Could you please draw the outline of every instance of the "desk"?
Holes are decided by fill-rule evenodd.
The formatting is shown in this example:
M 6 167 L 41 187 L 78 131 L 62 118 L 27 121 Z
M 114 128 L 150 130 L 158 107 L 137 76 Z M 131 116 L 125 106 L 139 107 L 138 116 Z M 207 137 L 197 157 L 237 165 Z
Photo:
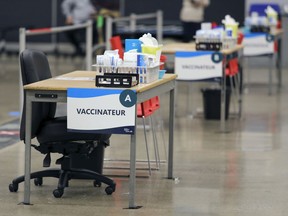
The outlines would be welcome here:
M 273 59 L 276 55 L 276 61 L 275 66 L 277 71 L 276 73 L 278 80 L 278 91 L 279 91 L 282 85 L 282 37 L 283 33 L 284 33 L 282 29 L 277 29 L 266 36 L 272 36 L 274 42 L 277 41 L 277 50 L 276 52 L 273 45 L 271 49 L 269 49 L 261 50 L 262 46 L 267 46 L 268 48 L 268 42 L 265 43 L 267 44 L 260 43 L 262 42 L 257 43 L 257 39 L 252 45 L 246 41 L 245 40 L 245 36 L 243 42 L 244 46 L 244 50 L 243 55 L 245 58 L 254 57 L 262 57 L 260 56 L 266 57 L 264 56 L 269 57 L 270 62 L 269 69 L 269 95 L 273 94 L 272 93 L 272 75 Z M 254 47 L 255 45 L 259 45 L 259 47 Z M 255 33 L 251 33 L 251 35 L 255 34 L 256 35 Z M 249 51 L 252 50 L 252 52 Z
M 225 118 L 225 114 L 226 88 L 226 76 L 225 69 L 226 65 L 229 61 L 235 54 L 238 55 L 238 52 L 242 51 L 242 50 L 244 46 L 242 45 L 236 45 L 234 48 L 221 50 L 220 53 L 222 53 L 223 57 L 223 63 L 222 72 L 221 99 L 221 112 L 220 127 L 220 131 L 222 132 L 226 132 Z M 178 51 L 196 51 L 195 44 L 196 43 L 172 43 L 163 46 L 162 50 L 162 54 L 173 55 Z M 240 93 L 238 102 L 239 104 L 239 115 L 241 115 L 242 109 L 242 102 L 241 95 Z M 193 81 L 197 81 L 195 80 L 190 80 Z
M 196 51 L 196 47 L 195 43 L 171 43 L 163 46 L 162 51 L 163 54 L 173 54 L 173 55 L 178 51 Z M 243 49 L 245 47 L 242 45 L 237 45 L 232 49 L 224 49 L 220 51 L 223 55 L 227 55 L 232 54 L 239 51 Z
M 165 44 L 162 48 L 162 53 L 164 54 L 173 55 L 176 53 L 174 52 L 181 51 L 194 51 L 196 50 L 196 46 L 195 43 L 168 43 L 170 44 Z
M 61 76 L 67 78 L 67 80 L 52 78 L 23 86 L 26 92 L 26 126 L 25 143 L 25 171 L 24 194 L 24 204 L 30 204 L 30 184 L 31 162 L 31 126 L 32 106 L 32 102 L 67 102 L 67 88 L 95 88 L 95 80 L 68 80 L 69 77 L 77 78 L 78 77 L 94 78 L 97 73 L 93 71 L 75 71 Z M 175 82 L 177 75 L 171 74 L 166 74 L 163 79 L 147 84 L 140 84 L 132 88 L 137 94 L 137 103 L 140 103 L 160 94 L 167 92 L 170 92 L 169 116 L 169 139 L 168 162 L 168 178 L 173 179 L 173 147 L 174 133 L 173 135 L 174 127 L 174 94 Z M 129 187 L 129 208 L 138 208 L 135 204 L 135 191 L 136 183 L 135 185 L 136 169 L 136 134 L 131 135 L 130 144 L 130 164 Z M 137 113 L 137 106 L 135 106 L 135 113 Z M 36 95 L 44 95 L 41 97 Z M 136 115 L 135 117 L 135 125 L 136 123 Z

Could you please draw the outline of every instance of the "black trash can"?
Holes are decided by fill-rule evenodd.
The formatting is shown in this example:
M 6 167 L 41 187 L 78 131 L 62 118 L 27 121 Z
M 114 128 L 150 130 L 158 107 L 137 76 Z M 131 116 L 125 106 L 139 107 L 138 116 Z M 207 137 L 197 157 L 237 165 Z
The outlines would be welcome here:
M 220 120 L 221 116 L 221 89 L 209 88 L 205 88 L 207 89 L 201 89 L 203 96 L 203 106 L 204 118 L 208 120 Z M 227 88 L 226 90 L 226 94 L 225 113 L 225 118 L 227 121 L 229 114 L 230 100 L 231 92 L 230 88 Z

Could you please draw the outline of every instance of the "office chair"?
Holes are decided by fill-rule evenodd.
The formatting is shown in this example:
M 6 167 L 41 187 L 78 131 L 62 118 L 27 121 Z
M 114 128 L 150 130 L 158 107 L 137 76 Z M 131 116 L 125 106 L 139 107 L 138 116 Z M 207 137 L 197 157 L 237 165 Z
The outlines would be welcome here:
M 38 102 L 32 104 L 31 139 L 36 138 L 39 144 L 32 146 L 41 153 L 46 155 L 43 161 L 43 167 L 50 167 L 51 159 L 51 153 L 58 153 L 64 155 L 56 160 L 56 164 L 61 165 L 61 169 L 48 169 L 31 173 L 31 178 L 36 186 L 41 186 L 43 182 L 43 177 L 54 177 L 59 179 L 57 189 L 53 190 L 53 195 L 57 198 L 62 197 L 65 187 L 67 187 L 70 179 L 94 179 L 94 187 L 100 187 L 102 182 L 108 185 L 105 190 L 108 195 L 112 194 L 115 190 L 116 185 L 112 179 L 102 175 L 104 155 L 104 150 L 109 144 L 110 134 L 76 133 L 67 132 L 67 116 L 55 116 L 57 103 L 50 103 Z M 20 65 L 23 85 L 24 85 L 51 78 L 51 73 L 47 57 L 42 51 L 25 49 L 20 55 Z M 20 139 L 25 142 L 25 96 L 23 105 L 20 129 Z M 17 192 L 18 188 L 18 184 L 24 181 L 24 175 L 14 179 L 9 186 L 10 192 Z M 87 166 L 82 168 L 82 163 Z
M 156 169 L 158 170 L 160 167 L 160 156 L 158 144 L 158 140 L 156 134 L 156 130 L 154 121 L 152 117 L 160 107 L 160 101 L 158 95 L 154 97 L 149 99 L 141 103 L 137 104 L 137 118 L 141 118 L 142 120 L 143 125 L 145 142 L 147 155 L 147 159 L 149 172 L 149 175 L 151 175 L 151 169 L 152 171 L 148 147 L 148 141 L 146 131 L 146 123 L 144 119 L 149 118 L 152 131 L 152 136 L 153 140 L 155 157 Z M 164 147 L 165 159 L 166 157 L 166 149 L 164 137 L 164 132 L 162 129 L 162 135 Z

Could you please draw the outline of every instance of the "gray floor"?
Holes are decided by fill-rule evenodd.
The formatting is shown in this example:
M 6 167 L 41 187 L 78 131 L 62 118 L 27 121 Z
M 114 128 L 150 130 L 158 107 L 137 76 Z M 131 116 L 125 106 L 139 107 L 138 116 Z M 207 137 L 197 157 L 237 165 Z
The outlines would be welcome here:
M 31 206 L 18 205 L 23 199 L 23 185 L 21 184 L 18 193 L 10 193 L 7 186 L 14 177 L 23 174 L 24 150 L 24 144 L 17 141 L 17 126 L 9 127 L 8 123 L 16 119 L 15 115 L 19 110 L 19 97 L 18 62 L 17 58 L 3 56 L 1 60 L 0 99 L 1 108 L 0 115 L 0 123 L 7 126 L 4 131 L 15 131 L 12 135 L 1 133 L 0 137 L 3 142 L 13 135 L 16 142 L 0 149 L 0 216 L 73 215 L 77 216 L 82 215 L 156 215 L 231 216 L 287 216 L 288 184 L 287 153 L 288 105 L 288 82 L 287 69 L 283 74 L 283 86 L 280 94 L 273 87 L 273 94 L 268 97 L 268 87 L 259 83 L 267 83 L 267 67 L 250 70 L 250 81 L 259 82 L 246 88 L 243 100 L 243 112 L 242 119 L 237 119 L 233 114 L 235 107 L 232 99 L 230 106 L 231 115 L 227 122 L 229 133 L 219 133 L 219 120 L 205 120 L 201 112 L 203 106 L 200 88 L 208 87 L 212 84 L 205 83 L 197 84 L 177 83 L 175 130 L 174 172 L 175 180 L 169 180 L 165 178 L 167 174 L 167 165 L 165 161 L 165 146 L 160 132 L 163 124 L 166 142 L 167 122 L 168 117 L 167 108 L 168 95 L 161 95 L 161 112 L 156 116 L 158 120 L 157 129 L 158 141 L 162 163 L 159 170 L 153 170 L 150 177 L 148 171 L 140 168 L 146 168 L 148 164 L 141 162 L 137 163 L 138 170 L 137 175 L 136 204 L 143 207 L 136 210 L 127 209 L 128 203 L 128 170 L 123 169 L 129 165 L 124 161 L 129 158 L 129 136 L 112 136 L 111 145 L 105 152 L 105 173 L 112 176 L 117 184 L 116 192 L 110 196 L 105 195 L 104 187 L 94 188 L 91 181 L 81 180 L 72 180 L 63 197 L 59 199 L 53 198 L 52 191 L 56 188 L 57 179 L 45 179 L 43 187 L 37 187 L 31 184 Z M 64 73 L 76 69 L 81 69 L 81 59 L 74 60 L 50 57 L 51 65 L 54 74 Z M 137 158 L 145 160 L 145 146 L 143 140 L 143 130 L 139 119 Z M 33 150 L 32 170 L 40 169 L 43 157 Z M 150 154 L 153 159 L 154 152 L 150 139 Z

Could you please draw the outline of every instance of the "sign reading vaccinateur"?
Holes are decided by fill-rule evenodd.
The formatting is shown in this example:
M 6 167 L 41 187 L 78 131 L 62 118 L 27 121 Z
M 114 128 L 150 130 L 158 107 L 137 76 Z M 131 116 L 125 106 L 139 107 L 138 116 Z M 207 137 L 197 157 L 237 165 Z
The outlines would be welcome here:
M 68 131 L 78 132 L 95 133 L 127 134 L 134 134 L 135 130 L 135 107 L 137 100 L 137 96 L 135 91 L 131 90 L 108 89 L 69 88 L 67 92 L 67 127 Z
M 244 35 L 244 38 L 243 43 L 244 47 L 243 54 L 246 56 L 253 56 L 267 54 L 273 54 L 274 50 L 274 38 L 272 35 L 264 33 L 248 33 Z
M 202 80 L 220 77 L 222 77 L 222 64 L 223 56 L 220 52 L 210 51 L 194 51 L 188 52 L 180 51 L 175 53 L 175 73 L 178 75 L 177 80 Z

